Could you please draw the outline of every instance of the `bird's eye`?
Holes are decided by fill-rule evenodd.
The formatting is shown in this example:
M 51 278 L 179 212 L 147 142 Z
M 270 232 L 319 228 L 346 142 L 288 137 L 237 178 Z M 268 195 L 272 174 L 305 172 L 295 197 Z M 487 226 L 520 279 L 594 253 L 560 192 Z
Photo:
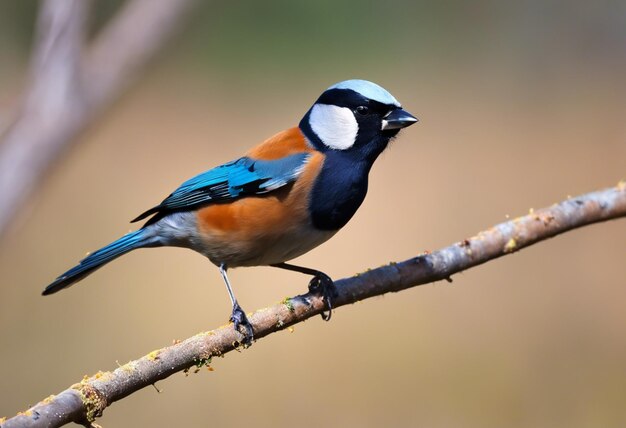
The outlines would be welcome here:
M 366 106 L 358 106 L 355 111 L 357 113 L 362 116 L 366 116 L 369 112 L 369 108 Z

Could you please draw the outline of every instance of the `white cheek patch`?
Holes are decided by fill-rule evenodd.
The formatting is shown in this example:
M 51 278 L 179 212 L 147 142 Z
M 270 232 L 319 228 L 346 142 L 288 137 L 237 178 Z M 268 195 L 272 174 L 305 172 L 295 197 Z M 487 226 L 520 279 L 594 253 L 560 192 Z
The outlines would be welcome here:
M 313 106 L 309 119 L 311 128 L 324 144 L 332 149 L 341 150 L 346 150 L 353 146 L 356 140 L 358 129 L 358 124 L 352 111 L 348 108 L 331 105 L 321 104 L 317 104 Z

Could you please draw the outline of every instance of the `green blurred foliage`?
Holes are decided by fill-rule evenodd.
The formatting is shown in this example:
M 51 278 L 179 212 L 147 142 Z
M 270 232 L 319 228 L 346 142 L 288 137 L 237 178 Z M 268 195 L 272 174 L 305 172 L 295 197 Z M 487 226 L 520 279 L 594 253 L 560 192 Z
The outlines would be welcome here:
M 0 4 L 0 47 L 4 50 L 8 50 L 18 54 L 25 55 L 30 47 L 35 23 L 35 19 L 38 3 L 34 1 L 6 0 Z

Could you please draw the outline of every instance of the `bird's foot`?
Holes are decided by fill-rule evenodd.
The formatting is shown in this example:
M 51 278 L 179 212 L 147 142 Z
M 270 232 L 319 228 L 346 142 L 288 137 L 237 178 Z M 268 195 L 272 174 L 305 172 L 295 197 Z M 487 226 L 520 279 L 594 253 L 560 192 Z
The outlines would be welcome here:
M 324 321 L 329 321 L 332 315 L 333 303 L 334 298 L 337 297 L 337 293 L 335 285 L 332 279 L 327 275 L 322 272 L 317 272 L 310 281 L 308 288 L 311 293 L 317 294 L 321 294 L 324 302 L 326 303 L 327 311 L 323 311 L 320 315 Z
M 240 332 L 244 337 L 242 343 L 246 345 L 251 345 L 254 339 L 254 333 L 253 328 L 247 317 L 245 313 L 237 302 L 234 302 L 232 313 L 229 321 L 233 322 L 235 331 Z M 240 329 L 241 326 L 244 329 Z

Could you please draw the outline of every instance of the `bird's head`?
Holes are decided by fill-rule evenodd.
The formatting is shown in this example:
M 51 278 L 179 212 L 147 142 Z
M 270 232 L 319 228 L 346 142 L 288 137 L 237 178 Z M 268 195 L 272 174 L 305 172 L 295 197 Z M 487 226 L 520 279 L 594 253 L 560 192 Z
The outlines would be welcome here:
M 401 108 L 400 104 L 388 91 L 376 84 L 368 81 L 355 79 L 340 82 L 326 89 L 300 122 L 300 128 L 311 143 L 320 151 L 341 151 L 373 161 L 387 146 L 389 142 L 400 130 L 418 121 L 415 117 Z

